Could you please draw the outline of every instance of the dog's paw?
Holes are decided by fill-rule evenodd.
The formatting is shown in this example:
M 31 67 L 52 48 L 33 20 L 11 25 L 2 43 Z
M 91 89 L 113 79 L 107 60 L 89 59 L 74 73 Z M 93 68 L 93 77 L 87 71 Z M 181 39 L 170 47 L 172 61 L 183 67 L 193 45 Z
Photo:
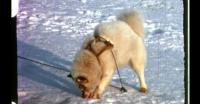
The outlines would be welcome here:
M 93 92 L 89 92 L 91 93 L 86 93 L 88 94 L 84 93 L 82 94 L 82 98 L 87 99 L 100 99 L 100 97 L 101 97 L 99 93 Z
M 147 93 L 148 91 L 148 89 L 143 87 L 142 87 L 138 90 L 143 93 Z
M 100 99 L 101 97 L 101 95 L 97 93 L 94 93 L 93 97 L 91 98 L 96 99 Z

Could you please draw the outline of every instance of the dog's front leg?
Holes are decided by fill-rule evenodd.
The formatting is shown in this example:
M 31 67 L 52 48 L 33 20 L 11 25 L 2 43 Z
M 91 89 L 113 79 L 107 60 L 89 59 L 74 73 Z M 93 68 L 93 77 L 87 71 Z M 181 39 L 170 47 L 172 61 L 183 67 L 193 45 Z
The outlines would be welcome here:
M 112 78 L 114 71 L 114 69 L 112 68 L 108 68 L 104 69 L 104 74 L 103 72 L 102 78 L 99 85 L 96 89 L 94 93 L 94 94 L 93 98 L 98 99 L 100 99 L 104 91 L 110 82 Z

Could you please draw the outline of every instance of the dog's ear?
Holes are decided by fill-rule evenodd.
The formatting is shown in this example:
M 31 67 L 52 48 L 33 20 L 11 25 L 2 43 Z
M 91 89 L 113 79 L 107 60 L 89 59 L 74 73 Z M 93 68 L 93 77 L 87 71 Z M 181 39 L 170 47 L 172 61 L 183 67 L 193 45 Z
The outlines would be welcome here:
M 79 76 L 76 78 L 76 82 L 79 83 L 87 83 L 88 81 L 89 80 L 85 77 L 83 76 Z
M 72 76 L 70 72 L 67 76 L 67 77 L 72 78 Z

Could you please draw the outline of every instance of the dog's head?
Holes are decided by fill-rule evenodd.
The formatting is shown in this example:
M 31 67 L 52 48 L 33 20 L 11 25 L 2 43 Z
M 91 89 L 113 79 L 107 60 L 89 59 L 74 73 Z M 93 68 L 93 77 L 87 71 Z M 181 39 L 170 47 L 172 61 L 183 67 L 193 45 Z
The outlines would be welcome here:
M 79 52 L 78 53 L 75 58 L 74 63 L 73 63 L 70 75 L 67 76 L 70 77 L 71 77 L 75 83 L 79 88 L 82 93 L 82 96 L 85 97 L 89 96 L 89 94 L 91 94 L 96 89 L 100 82 L 102 74 L 101 67 L 101 66 L 97 58 L 94 54 L 87 50 L 83 50 Z

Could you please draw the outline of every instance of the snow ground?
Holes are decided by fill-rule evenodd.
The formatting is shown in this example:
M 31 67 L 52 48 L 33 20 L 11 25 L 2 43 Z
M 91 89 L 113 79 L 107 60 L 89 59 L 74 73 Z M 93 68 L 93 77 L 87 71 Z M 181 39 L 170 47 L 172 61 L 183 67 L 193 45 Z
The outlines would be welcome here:
M 18 55 L 28 57 L 43 62 L 64 68 L 63 70 L 55 69 L 29 62 L 24 60 L 18 59 L 18 94 L 19 104 L 91 104 L 95 103 L 102 104 L 178 104 L 183 104 L 185 100 L 184 93 L 184 55 L 183 44 L 184 46 L 183 37 L 183 5 L 182 0 L 103 0 L 105 1 L 99 0 L 20 0 L 20 11 L 17 20 L 17 35 Z M 129 67 L 121 68 L 120 72 L 124 82 L 129 92 L 121 94 L 117 89 L 110 87 L 107 90 L 100 101 L 89 100 L 89 101 L 80 98 L 80 93 L 78 90 L 67 76 L 71 64 L 75 54 L 86 36 L 91 36 L 94 28 L 98 23 L 116 20 L 115 19 L 115 15 L 125 8 L 135 8 L 139 10 L 143 13 L 145 20 L 145 30 L 146 36 L 144 41 L 148 52 L 148 62 L 145 71 L 145 75 L 149 90 L 147 95 L 138 92 L 139 83 L 136 75 L 131 71 Z M 119 85 L 119 80 L 117 74 L 114 74 L 112 84 Z

